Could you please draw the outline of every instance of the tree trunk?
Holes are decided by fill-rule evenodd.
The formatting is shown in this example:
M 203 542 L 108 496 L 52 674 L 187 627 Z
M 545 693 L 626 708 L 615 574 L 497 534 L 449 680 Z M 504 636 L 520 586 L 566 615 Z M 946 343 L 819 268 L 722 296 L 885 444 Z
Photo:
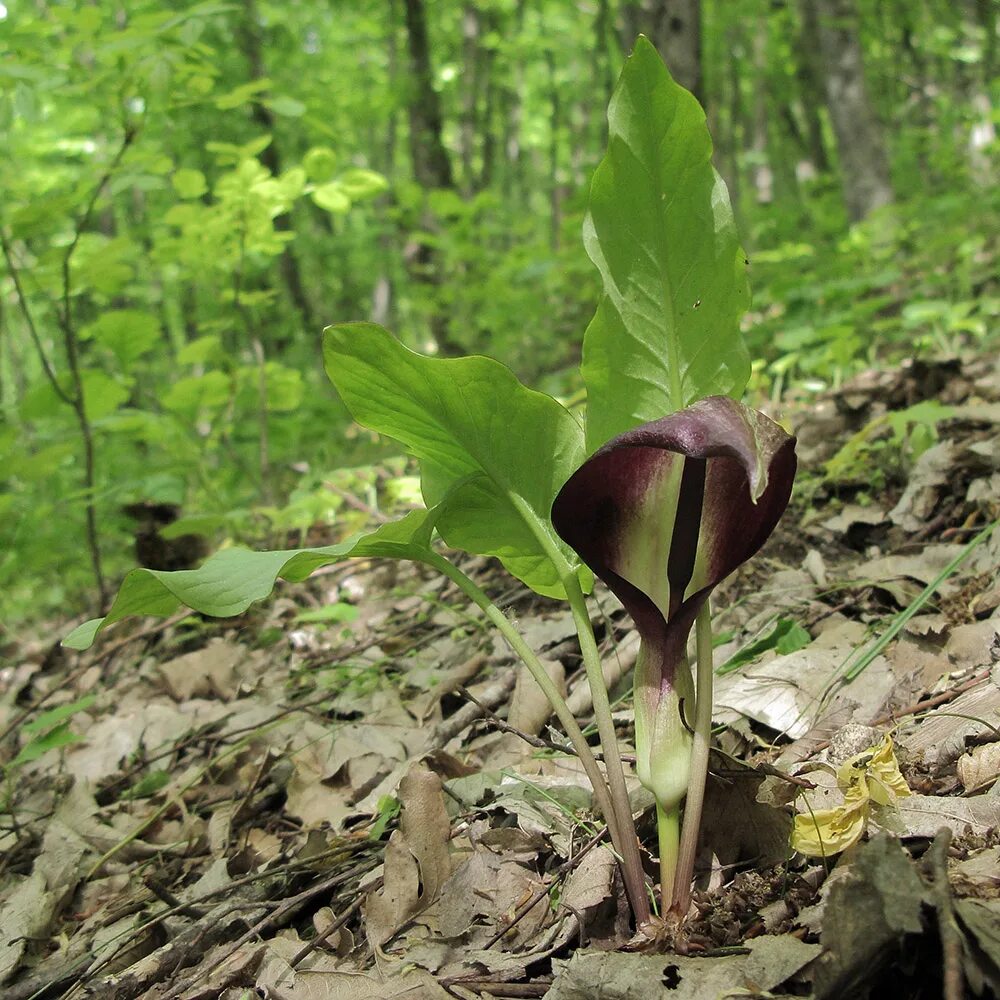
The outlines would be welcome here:
M 237 32 L 243 53 L 249 66 L 251 81 L 267 78 L 259 20 L 255 0 L 243 0 L 243 17 L 239 23 Z M 313 326 L 313 312 L 305 290 L 298 261 L 290 245 L 286 245 L 282 253 L 280 265 L 283 279 L 290 299 L 308 329 Z M 270 109 L 258 97 L 251 105 L 252 119 L 272 137 L 271 143 L 260 153 L 260 160 L 276 178 L 281 173 L 282 163 L 275 131 L 274 117 Z M 291 232 L 293 227 L 290 213 L 283 213 L 274 218 L 274 228 L 280 232 Z
M 513 85 L 505 85 L 501 92 L 500 119 L 504 124 L 501 161 L 503 165 L 502 188 L 504 199 L 509 203 L 523 204 L 526 200 L 523 179 L 523 149 L 521 139 L 521 130 L 523 122 L 523 101 L 525 90 L 525 70 L 523 60 L 518 59 L 513 62 L 513 72 L 506 74 L 505 78 L 513 77 Z M 511 36 L 517 38 L 523 37 L 526 0 L 518 0 L 514 14 L 514 28 Z
M 646 34 L 659 51 L 675 80 L 693 93 L 703 105 L 701 57 L 701 0 L 628 0 L 622 8 L 624 30 L 622 40 L 624 51 L 629 52 L 638 33 Z
M 823 136 L 823 127 L 820 112 L 823 103 L 823 76 L 819 60 L 819 45 L 818 24 L 815 7 L 806 1 L 799 33 L 796 73 L 806 136 L 805 143 L 812 169 L 817 173 L 824 174 L 830 172 L 831 166 Z
M 751 130 L 752 175 L 756 200 L 759 205 L 770 205 L 774 199 L 774 177 L 770 162 L 768 136 L 769 115 L 767 82 L 767 25 L 760 18 L 754 28 L 751 40 L 754 76 L 753 108 Z
M 480 170 L 476 190 L 483 190 L 489 188 L 493 182 L 496 157 L 497 153 L 495 112 L 497 87 L 494 79 L 496 62 L 496 48 L 492 46 L 486 50 L 483 66 L 483 108 L 481 120 L 481 129 L 482 137 Z M 491 13 L 485 16 L 485 27 L 491 31 L 497 28 L 496 17 Z
M 893 198 L 887 155 L 881 126 L 874 113 L 866 88 L 861 48 L 857 32 L 857 17 L 853 0 L 803 0 L 803 17 L 812 16 L 811 6 L 815 5 L 823 66 L 827 103 L 836 139 L 846 207 L 851 221 L 857 222 L 874 210 L 891 202 Z
M 425 7 L 423 0 L 405 0 L 404 6 L 411 80 L 408 90 L 409 142 L 414 178 L 425 190 L 452 189 L 454 184 L 451 162 L 443 142 L 443 120 L 439 96 L 434 87 Z M 454 357 L 463 353 L 461 346 L 450 340 L 448 316 L 442 311 L 433 292 L 441 283 L 438 255 L 434 247 L 422 240 L 418 239 L 411 242 L 403 253 L 412 279 L 431 291 L 430 332 L 441 354 Z M 436 221 L 426 212 L 420 224 L 424 230 L 433 231 Z
M 559 178 L 559 159 L 560 137 L 563 126 L 563 111 L 560 90 L 557 81 L 554 53 L 549 49 L 545 54 L 549 75 L 551 112 L 550 117 L 549 173 L 550 195 L 550 245 L 553 252 L 558 250 L 562 216 L 562 201 L 563 193 Z
M 611 14 L 608 0 L 598 0 L 597 10 L 593 25 L 594 35 L 594 45 L 592 57 L 592 65 L 594 73 L 594 93 L 601 95 L 604 102 L 610 98 L 614 85 L 614 76 L 609 48 L 609 34 L 611 23 Z M 607 145 L 608 135 L 607 115 L 600 114 L 589 116 L 594 123 L 597 130 L 596 141 L 596 149 L 602 149 Z
M 411 77 L 408 105 L 410 128 L 409 140 L 414 176 L 418 183 L 426 189 L 453 188 L 453 179 L 451 164 L 442 140 L 443 122 L 439 96 L 434 87 L 425 10 L 423 0 L 405 0 L 405 16 Z
M 481 26 L 480 15 L 474 4 L 467 3 L 462 17 L 464 90 L 460 132 L 462 171 L 461 181 L 463 193 L 467 195 L 472 194 L 476 188 L 475 156 L 479 126 L 479 106 L 482 87 L 482 50 L 480 46 Z
M 388 327 L 393 326 L 395 298 L 395 289 L 393 280 L 394 264 L 398 258 L 394 229 L 386 219 L 387 211 L 392 201 L 391 193 L 382 193 L 376 203 L 382 216 L 380 232 L 378 238 L 382 267 L 372 288 L 370 317 L 372 322 Z M 399 71 L 399 57 L 397 40 L 398 24 L 395 0 L 389 0 L 388 6 L 390 15 L 386 32 L 387 69 L 390 93 L 396 93 L 398 89 Z M 388 179 L 395 176 L 398 108 L 394 103 L 387 122 L 383 149 L 381 155 L 380 170 Z

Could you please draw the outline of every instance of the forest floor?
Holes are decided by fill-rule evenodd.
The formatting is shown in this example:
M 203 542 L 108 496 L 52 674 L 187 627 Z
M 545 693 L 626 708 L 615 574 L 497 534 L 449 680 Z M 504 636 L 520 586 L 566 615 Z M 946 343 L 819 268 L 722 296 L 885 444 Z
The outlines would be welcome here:
M 857 997 L 892 986 L 884 995 L 954 999 L 1000 989 L 1000 537 L 986 530 L 1000 515 L 1000 363 L 980 358 L 868 373 L 817 401 L 790 402 L 784 414 L 799 435 L 800 476 L 793 505 L 764 551 L 716 591 L 717 731 L 694 902 L 682 955 L 636 950 L 617 869 L 576 759 L 562 752 L 538 691 L 451 584 L 412 564 L 344 563 L 290 586 L 236 621 L 183 617 L 118 626 L 82 655 L 54 644 L 69 626 L 62 622 L 36 643 L 6 650 L 0 711 L 6 778 L 0 828 L 0 981 L 6 1000 L 100 997 L 104 1000 L 407 997 L 693 998 L 739 996 Z M 531 595 L 487 559 L 464 564 L 542 654 L 582 721 L 590 712 L 572 620 L 563 606 Z M 599 587 L 591 603 L 622 738 L 631 739 L 630 673 L 638 639 L 615 599 Z M 823 835 L 863 834 L 838 857 L 806 857 L 789 849 L 794 816 L 810 816 Z M 634 798 L 648 872 L 654 877 L 656 839 L 648 795 L 635 783 Z M 881 782 L 895 755 L 910 794 L 886 795 Z

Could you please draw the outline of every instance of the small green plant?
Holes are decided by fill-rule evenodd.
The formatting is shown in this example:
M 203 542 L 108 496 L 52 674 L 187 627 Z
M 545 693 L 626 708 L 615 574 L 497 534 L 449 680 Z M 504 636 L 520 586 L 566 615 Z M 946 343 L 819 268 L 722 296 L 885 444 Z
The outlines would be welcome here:
M 886 474 L 901 475 L 904 468 L 909 467 L 938 440 L 937 425 L 953 415 L 953 409 L 934 400 L 926 400 L 901 410 L 883 413 L 871 420 L 853 435 L 825 465 L 825 479 L 835 483 L 863 482 L 875 490 L 884 486 Z
M 337 546 L 272 552 L 223 550 L 193 572 L 130 572 L 107 616 L 77 628 L 65 644 L 84 649 L 102 627 L 131 613 L 169 614 L 181 603 L 211 615 L 234 615 L 270 592 L 277 578 L 301 580 L 319 566 L 354 555 L 423 561 L 453 581 L 501 633 L 544 690 L 588 776 L 618 855 L 638 927 L 648 928 L 650 907 L 615 727 L 585 595 L 597 573 L 619 597 L 634 617 L 643 644 L 634 684 L 639 778 L 658 800 L 662 906 L 680 923 L 686 914 L 707 769 L 712 710 L 712 641 L 709 598 L 714 586 L 763 545 L 787 505 L 795 469 L 794 440 L 773 421 L 737 401 L 750 376 L 750 360 L 738 326 L 749 300 L 745 266 L 725 185 L 711 165 L 711 144 L 702 110 L 693 96 L 674 82 L 650 43 L 640 37 L 610 102 L 608 151 L 593 178 L 584 242 L 603 279 L 604 294 L 585 336 L 582 375 L 587 388 L 586 426 L 554 398 L 523 386 L 506 366 L 485 357 L 439 358 L 416 355 L 375 324 L 357 323 L 329 327 L 324 336 L 325 369 L 357 423 L 400 442 L 419 461 L 424 508 Z M 516 627 L 474 582 L 432 545 L 435 532 L 452 548 L 499 558 L 510 572 L 540 594 L 568 601 L 575 619 L 603 754 L 603 771 L 572 713 Z M 697 629 L 697 684 L 687 657 L 691 628 Z
M 0 806 L 4 810 L 10 809 L 13 799 L 16 776 L 25 765 L 36 760 L 53 750 L 78 742 L 83 738 L 69 727 L 73 716 L 89 708 L 94 702 L 94 696 L 89 695 L 73 702 L 47 710 L 19 728 L 24 741 L 20 751 L 4 768 L 5 788 Z

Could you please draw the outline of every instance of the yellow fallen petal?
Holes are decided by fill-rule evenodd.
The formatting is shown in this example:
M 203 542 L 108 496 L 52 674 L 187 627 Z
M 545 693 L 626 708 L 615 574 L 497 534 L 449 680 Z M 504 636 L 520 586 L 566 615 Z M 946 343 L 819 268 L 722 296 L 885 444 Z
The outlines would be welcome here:
M 886 805 L 895 798 L 908 796 L 912 794 L 901 773 L 894 753 L 891 737 L 887 734 L 882 742 L 875 750 L 869 769 L 872 784 L 870 790 L 872 800 L 881 805 Z
M 795 816 L 791 838 L 791 846 L 797 851 L 810 857 L 822 857 L 840 853 L 858 841 L 864 833 L 867 819 L 867 796 L 842 807 L 803 813 Z

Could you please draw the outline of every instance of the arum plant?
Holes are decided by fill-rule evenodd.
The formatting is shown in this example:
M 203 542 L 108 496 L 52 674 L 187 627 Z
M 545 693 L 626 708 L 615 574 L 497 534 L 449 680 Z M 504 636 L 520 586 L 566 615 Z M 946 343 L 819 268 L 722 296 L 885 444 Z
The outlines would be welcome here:
M 424 509 L 339 545 L 288 552 L 221 551 L 197 570 L 172 573 L 139 569 L 128 574 L 107 617 L 80 625 L 64 644 L 83 649 L 109 624 L 130 614 L 170 614 L 182 603 L 210 615 L 235 615 L 269 593 L 278 579 L 301 580 L 320 565 L 355 556 L 399 558 L 421 561 L 448 577 L 499 630 L 544 691 L 582 764 L 610 832 L 638 927 L 650 921 L 649 898 L 618 740 L 586 597 L 596 572 L 633 615 L 643 643 L 634 681 L 638 777 L 657 799 L 663 902 L 684 917 L 706 772 L 711 713 L 711 639 L 708 597 L 715 585 L 763 544 L 787 502 L 795 465 L 793 441 L 774 423 L 738 402 L 751 368 L 738 326 L 749 299 L 745 267 L 725 186 L 711 165 L 711 145 L 702 111 L 694 97 L 675 83 L 649 42 L 640 37 L 622 72 L 609 108 L 609 148 L 594 177 L 583 239 L 603 278 L 604 294 L 585 336 L 581 371 L 589 393 L 585 426 L 554 398 L 527 388 L 498 361 L 480 357 L 445 359 L 417 355 L 375 324 L 334 325 L 324 333 L 325 369 L 357 423 L 398 441 L 420 462 Z M 603 767 L 542 665 L 509 620 L 436 544 L 437 537 L 452 549 L 497 557 L 509 572 L 540 594 L 567 600 L 575 621 L 603 757 Z M 692 626 L 697 634 L 697 684 L 692 677 L 686 649 Z M 680 804 L 687 795 L 683 834 L 678 834 Z
M 794 442 L 775 422 L 726 396 L 712 396 L 664 418 L 620 434 L 593 454 L 560 490 L 551 513 L 558 532 L 622 601 L 636 623 L 641 641 L 634 682 L 635 735 L 638 778 L 657 800 L 662 895 L 681 917 L 686 913 L 707 771 L 712 713 L 712 638 L 708 599 L 713 588 L 759 549 L 775 527 L 789 499 L 795 467 Z M 697 687 L 693 682 L 687 654 L 688 636 L 697 621 Z M 679 843 L 679 807 L 687 796 L 684 840 Z

